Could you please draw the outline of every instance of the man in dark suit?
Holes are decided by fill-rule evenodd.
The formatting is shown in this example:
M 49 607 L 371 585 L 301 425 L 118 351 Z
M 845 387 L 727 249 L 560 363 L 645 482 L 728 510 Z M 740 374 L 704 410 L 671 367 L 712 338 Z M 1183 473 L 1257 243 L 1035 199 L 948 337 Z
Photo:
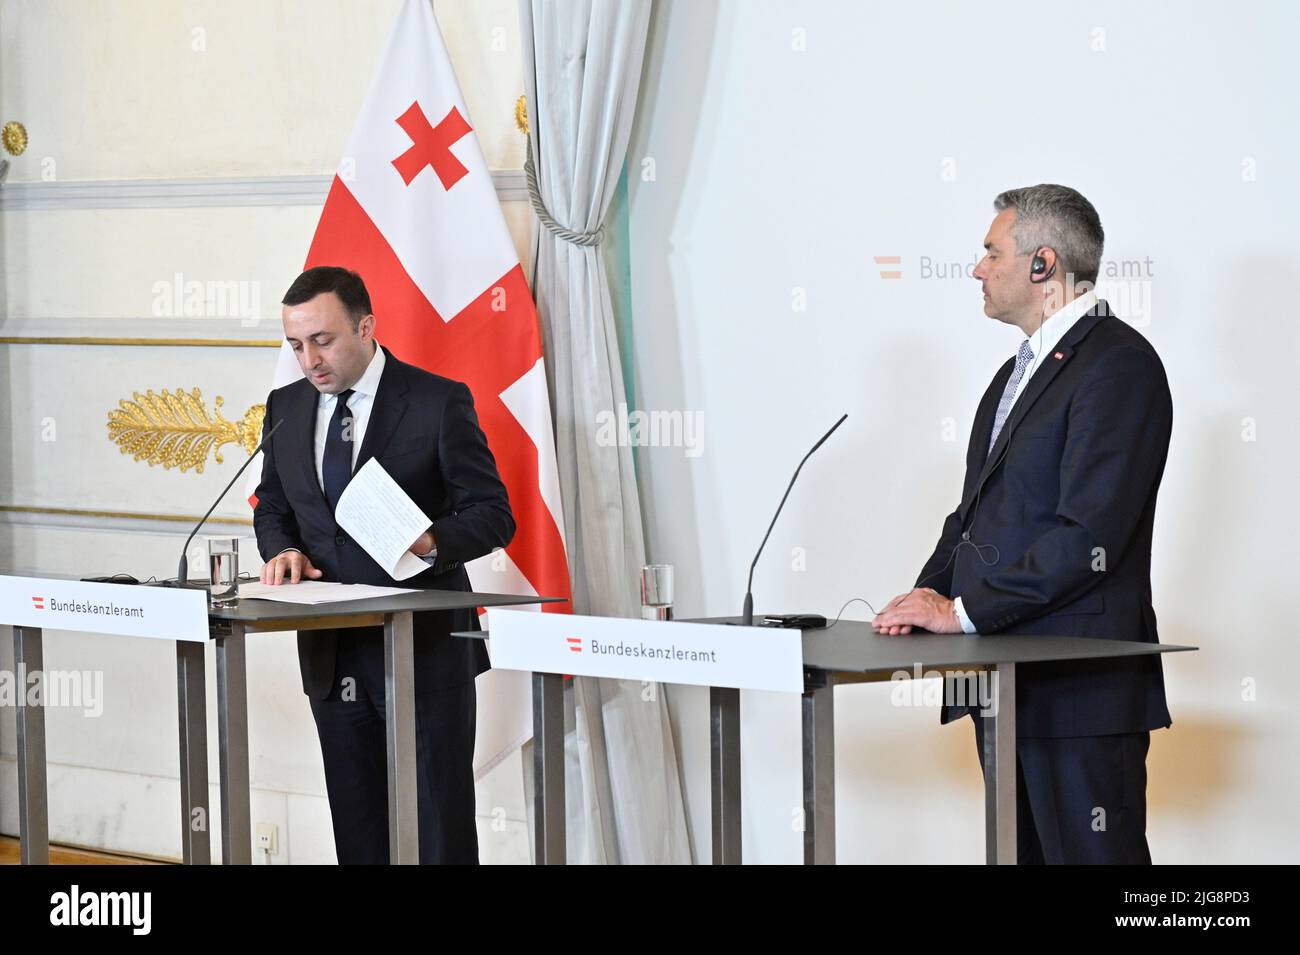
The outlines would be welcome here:
M 986 315 L 1019 327 L 1025 337 L 1016 356 L 1000 367 L 979 404 L 970 437 L 961 502 L 945 521 L 940 538 L 911 592 L 895 597 L 873 621 L 877 633 L 897 635 L 919 628 L 938 633 L 1043 634 L 1158 643 L 1150 576 L 1153 520 L 1170 438 L 1172 405 L 1164 367 L 1150 343 L 1094 296 L 1104 237 L 1097 211 L 1081 194 L 1064 186 L 1041 185 L 1002 193 L 974 276 L 983 284 Z M 1145 762 L 1151 730 L 1171 725 L 1158 655 L 1127 660 L 1020 666 L 1017 679 L 1018 837 L 1021 863 L 1151 863 L 1145 832 Z M 948 705 L 941 712 L 941 723 L 971 714 L 983 764 L 983 724 L 975 707 Z
M 266 448 L 254 519 L 265 584 L 295 584 L 305 579 L 393 586 L 397 584 L 334 520 L 335 505 L 353 473 L 373 457 L 433 522 L 409 549 L 430 567 L 400 586 L 469 591 L 464 563 L 509 543 L 515 528 L 507 497 L 466 386 L 399 361 L 374 339 L 375 318 L 361 277 L 342 268 L 320 267 L 305 271 L 286 292 L 282 316 L 285 335 L 307 377 L 272 391 L 267 400 L 264 433 L 276 422 L 284 423 Z M 387 863 L 388 841 L 383 628 L 302 631 L 298 644 L 302 680 L 318 728 L 339 863 Z M 415 613 L 413 623 L 419 849 L 420 863 L 476 863 L 478 859 L 472 763 L 475 727 L 475 677 L 490 667 L 481 642 L 451 638 L 450 632 L 478 628 L 473 611 Z

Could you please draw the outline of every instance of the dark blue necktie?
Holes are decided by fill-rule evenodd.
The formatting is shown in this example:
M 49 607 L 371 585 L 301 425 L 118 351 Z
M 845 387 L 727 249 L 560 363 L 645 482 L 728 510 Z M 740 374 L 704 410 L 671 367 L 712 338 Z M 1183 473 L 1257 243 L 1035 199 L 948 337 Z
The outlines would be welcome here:
M 323 456 L 322 471 L 324 490 L 332 511 L 337 508 L 337 503 L 352 475 L 353 447 L 355 418 L 346 404 L 354 392 L 350 389 L 338 394 L 333 415 L 329 424 Z

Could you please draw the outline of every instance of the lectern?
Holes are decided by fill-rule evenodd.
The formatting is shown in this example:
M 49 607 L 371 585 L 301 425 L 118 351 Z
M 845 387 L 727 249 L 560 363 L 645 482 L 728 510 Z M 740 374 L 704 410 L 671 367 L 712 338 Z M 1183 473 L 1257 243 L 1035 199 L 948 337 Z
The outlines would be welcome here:
M 207 713 L 205 674 L 205 643 L 215 644 L 223 863 L 248 864 L 252 856 L 245 642 L 250 633 L 384 626 L 390 863 L 418 864 L 418 839 L 412 617 L 415 612 L 547 603 L 559 598 L 452 591 L 425 590 L 368 599 L 313 605 L 247 598 L 234 607 L 210 610 L 202 584 L 190 588 L 92 583 L 59 578 L 0 577 L 0 622 L 13 625 L 16 669 L 30 674 L 42 669 L 42 631 L 63 629 L 112 636 L 140 636 L 172 640 L 176 646 L 183 861 L 188 864 L 210 863 Z M 44 865 L 49 861 L 45 721 L 40 703 L 18 707 L 17 734 L 21 862 Z

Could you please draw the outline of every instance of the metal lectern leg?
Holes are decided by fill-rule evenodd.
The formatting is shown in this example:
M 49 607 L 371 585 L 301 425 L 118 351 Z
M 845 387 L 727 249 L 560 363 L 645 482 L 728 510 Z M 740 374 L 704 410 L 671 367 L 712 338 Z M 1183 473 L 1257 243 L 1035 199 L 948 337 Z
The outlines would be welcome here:
M 983 727 L 986 831 L 986 863 L 990 865 L 1017 864 L 1017 765 L 1016 740 L 1015 663 L 1003 663 L 990 672 L 994 681 L 993 694 L 994 714 L 978 717 L 984 720 Z
M 833 682 L 829 674 L 822 674 L 823 685 L 807 685 L 802 697 L 804 828 L 804 863 L 810 865 L 835 864 L 835 795 Z
M 48 797 L 43 697 L 33 706 L 27 700 L 27 674 L 42 672 L 43 679 L 42 630 L 38 628 L 13 626 L 15 674 L 19 677 L 15 691 L 17 695 L 16 720 L 17 765 L 19 801 L 20 863 L 49 865 L 48 822 Z
M 742 864 L 741 832 L 741 804 L 740 691 L 734 688 L 710 687 L 711 783 L 712 835 L 712 864 Z
M 534 814 L 535 862 L 539 865 L 566 864 L 566 825 L 564 735 L 564 677 L 558 674 L 534 672 L 532 676 L 533 706 Z
M 176 644 L 182 826 L 182 853 L 185 864 L 211 864 L 206 723 L 205 643 L 178 640 Z
M 231 634 L 217 637 L 216 647 L 222 848 L 223 864 L 250 864 L 252 851 L 248 743 L 248 710 L 247 703 L 245 626 L 241 623 L 232 621 Z
M 384 647 L 387 761 L 390 864 L 419 864 L 417 778 L 415 724 L 413 637 L 413 617 L 410 611 L 384 615 Z

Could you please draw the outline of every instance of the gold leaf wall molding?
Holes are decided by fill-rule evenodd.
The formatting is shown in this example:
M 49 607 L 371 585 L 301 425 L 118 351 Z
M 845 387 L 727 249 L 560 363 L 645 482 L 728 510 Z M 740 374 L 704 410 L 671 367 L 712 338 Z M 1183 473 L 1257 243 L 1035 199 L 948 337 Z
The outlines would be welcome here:
M 92 345 L 117 346 L 183 347 L 187 346 L 210 347 L 236 347 L 279 348 L 283 343 L 283 339 L 247 340 L 237 340 L 202 338 L 163 338 L 92 336 L 0 336 L 0 345 Z
M 91 518 L 108 521 L 148 521 L 177 523 L 191 527 L 200 521 L 201 514 L 168 514 L 144 512 L 24 505 L 0 505 L 0 519 L 5 515 L 20 515 L 49 516 L 61 518 Z M 237 525 L 252 526 L 251 519 L 215 514 L 207 518 L 207 524 Z M 41 526 L 58 527 L 62 524 L 42 524 Z M 84 526 L 79 523 L 69 526 Z
M 115 314 L 66 316 L 43 315 L 0 315 L 0 346 L 58 345 L 63 346 L 129 346 L 151 348 L 187 346 L 191 347 L 249 349 L 280 348 L 284 346 L 279 317 L 260 318 L 252 322 L 245 318 L 223 317 L 152 317 L 136 314 Z
M 149 390 L 143 395 L 134 391 L 132 399 L 120 399 L 118 408 L 108 412 L 107 426 L 110 440 L 117 444 L 122 454 L 131 454 L 136 461 L 146 461 L 151 467 L 160 464 L 166 469 L 177 468 L 184 472 L 192 468 L 202 474 L 210 451 L 219 465 L 224 461 L 221 449 L 228 443 L 238 444 L 250 455 L 256 448 L 261 434 L 266 405 L 258 403 L 250 407 L 239 421 L 229 421 L 221 413 L 224 397 L 216 396 L 213 413 L 209 416 L 198 387 L 187 393 L 180 388 L 174 392 Z

